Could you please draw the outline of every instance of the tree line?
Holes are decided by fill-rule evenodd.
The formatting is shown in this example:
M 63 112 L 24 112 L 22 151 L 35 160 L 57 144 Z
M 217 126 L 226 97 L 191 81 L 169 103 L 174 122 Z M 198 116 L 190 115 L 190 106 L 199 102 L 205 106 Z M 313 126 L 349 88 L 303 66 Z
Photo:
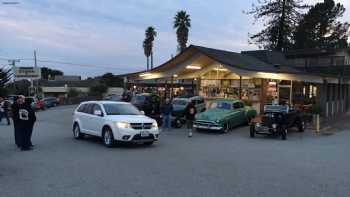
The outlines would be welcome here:
M 306 5 L 303 0 L 258 0 L 258 4 L 253 4 L 252 9 L 246 13 L 250 15 L 253 15 L 256 21 L 265 21 L 264 27 L 260 32 L 250 35 L 249 42 L 258 45 L 260 48 L 279 51 L 285 51 L 295 49 L 309 49 L 344 48 L 349 47 L 349 30 L 350 24 L 347 22 L 342 22 L 338 19 L 342 17 L 346 10 L 343 5 L 332 0 L 325 0 L 314 5 Z

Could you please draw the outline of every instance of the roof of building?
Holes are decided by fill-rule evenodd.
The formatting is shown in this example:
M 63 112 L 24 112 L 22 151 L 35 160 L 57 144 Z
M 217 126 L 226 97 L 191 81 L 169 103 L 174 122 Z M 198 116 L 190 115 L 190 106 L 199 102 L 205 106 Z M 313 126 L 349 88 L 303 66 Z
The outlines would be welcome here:
M 273 64 L 262 61 L 255 57 L 247 54 L 244 54 L 221 50 L 199 46 L 192 45 L 189 47 L 193 47 L 195 48 L 209 57 L 217 61 L 226 65 L 246 70 L 253 71 L 272 72 L 276 73 L 280 72 L 291 73 L 300 73 L 302 72 L 298 70 L 288 66 L 280 65 L 277 66 Z
M 285 54 L 287 58 L 298 57 L 308 57 L 313 56 L 330 55 L 335 54 L 335 53 L 344 51 L 349 53 L 350 55 L 350 48 L 343 48 L 339 49 L 304 49 L 290 50 L 285 53 Z
M 243 51 L 241 52 L 242 54 L 251 56 L 256 58 L 266 63 L 274 65 L 287 65 L 288 67 L 288 62 L 284 54 L 281 52 L 269 50 L 254 50 L 250 51 Z

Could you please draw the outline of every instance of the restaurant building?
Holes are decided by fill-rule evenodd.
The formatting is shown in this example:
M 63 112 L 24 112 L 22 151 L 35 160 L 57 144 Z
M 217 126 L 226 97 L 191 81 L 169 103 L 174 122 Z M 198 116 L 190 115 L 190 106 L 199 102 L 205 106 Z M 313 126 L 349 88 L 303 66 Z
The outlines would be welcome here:
M 191 45 L 184 51 L 163 64 L 151 70 L 147 71 L 129 74 L 125 76 L 130 87 L 144 87 L 146 83 L 148 88 L 154 87 L 157 91 L 162 91 L 164 96 L 174 97 L 174 96 L 185 92 L 203 96 L 208 100 L 220 98 L 238 98 L 255 107 L 258 112 L 262 111 L 264 105 L 274 102 L 281 102 L 291 104 L 303 108 L 311 108 L 317 106 L 323 115 L 327 117 L 340 113 L 349 111 L 349 81 L 345 78 L 340 78 L 336 75 L 332 74 L 309 72 L 294 66 L 290 62 L 284 54 L 264 50 L 258 51 L 249 51 L 238 53 L 199 46 Z

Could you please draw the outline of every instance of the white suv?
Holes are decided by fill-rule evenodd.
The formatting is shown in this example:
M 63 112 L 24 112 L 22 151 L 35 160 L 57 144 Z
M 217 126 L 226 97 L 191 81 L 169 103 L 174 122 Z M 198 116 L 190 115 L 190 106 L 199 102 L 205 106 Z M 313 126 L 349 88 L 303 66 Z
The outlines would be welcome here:
M 131 104 L 123 102 L 103 101 L 90 101 L 81 103 L 74 112 L 73 119 L 73 134 L 76 139 L 81 139 L 86 134 L 102 137 L 104 143 L 107 147 L 111 147 L 118 141 L 141 143 L 148 145 L 152 145 L 154 141 L 157 141 L 159 137 L 159 129 L 156 121 L 146 116 Z

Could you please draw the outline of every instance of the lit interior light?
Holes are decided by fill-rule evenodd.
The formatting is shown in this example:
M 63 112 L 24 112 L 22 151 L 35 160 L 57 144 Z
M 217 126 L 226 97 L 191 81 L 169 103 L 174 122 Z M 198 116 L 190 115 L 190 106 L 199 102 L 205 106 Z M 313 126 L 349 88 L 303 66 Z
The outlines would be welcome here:
M 200 70 L 202 68 L 200 66 L 196 66 L 188 65 L 190 66 L 186 66 L 186 70 L 187 69 Z
M 174 74 L 173 77 L 176 78 L 179 76 L 176 74 Z
M 147 77 L 153 75 L 150 73 L 144 73 L 139 75 L 141 77 Z
M 225 72 L 229 70 L 225 68 L 214 68 L 215 71 L 221 71 Z
M 280 76 L 278 74 L 274 73 L 259 72 L 258 73 L 258 74 L 267 78 L 277 78 Z

